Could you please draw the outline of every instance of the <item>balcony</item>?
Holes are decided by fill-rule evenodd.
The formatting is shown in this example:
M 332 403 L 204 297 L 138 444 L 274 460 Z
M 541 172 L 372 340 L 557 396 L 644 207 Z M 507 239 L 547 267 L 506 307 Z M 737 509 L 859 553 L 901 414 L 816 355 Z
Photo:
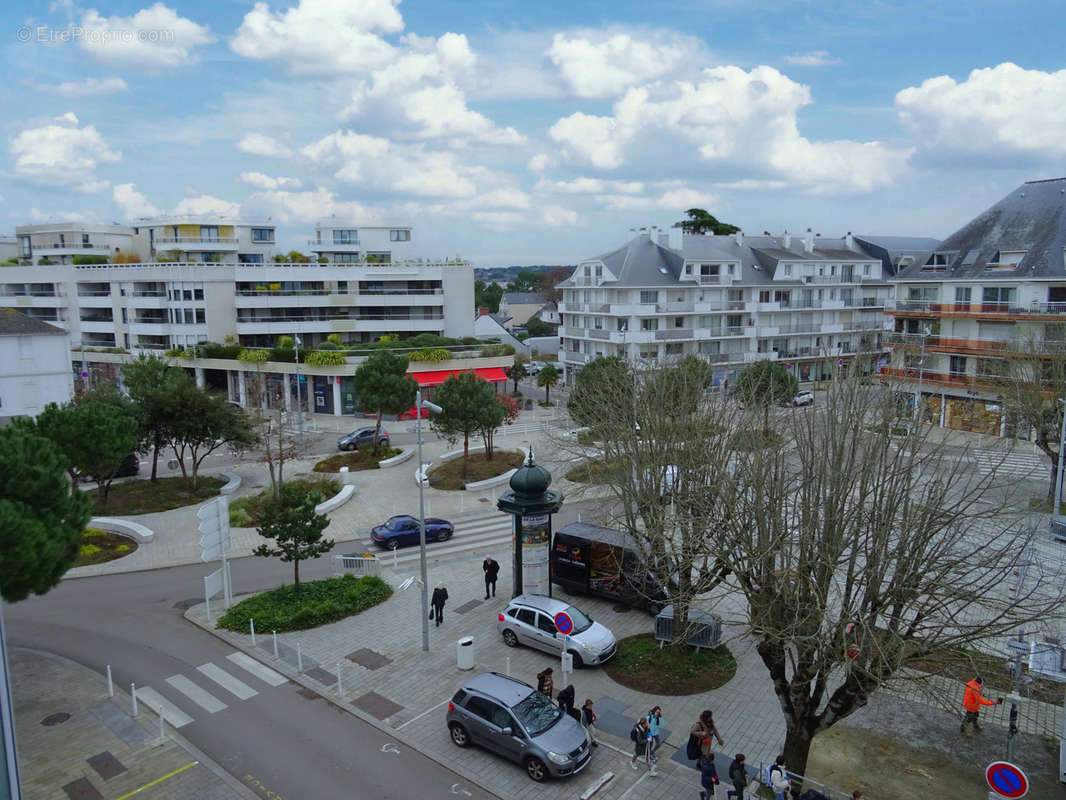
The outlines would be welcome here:
M 308 240 L 307 244 L 309 249 L 313 252 L 320 253 L 357 253 L 361 248 L 361 242 L 357 240 L 341 242 L 335 241 Z
M 921 370 L 914 368 L 891 368 L 885 367 L 881 372 L 882 379 L 893 380 L 916 384 L 920 381 L 923 386 L 965 390 L 969 392 L 997 392 L 999 378 L 991 375 L 979 376 L 948 372 L 944 373 Z
M 588 358 L 584 353 L 568 351 L 564 351 L 561 353 L 563 362 L 582 364 L 586 362 Z
M 694 335 L 693 329 L 677 328 L 661 330 L 655 331 L 655 340 L 669 340 L 692 339 Z
M 108 257 L 114 252 L 111 247 L 91 244 L 55 243 L 51 244 L 32 244 L 32 250 L 33 258 L 69 255 L 92 255 Z
M 155 237 L 153 243 L 156 252 L 171 250 L 177 250 L 187 252 L 236 252 L 238 248 L 238 239 L 234 237 L 220 237 L 213 239 L 198 237 L 179 237 Z
M 610 339 L 610 333 L 608 330 L 592 328 L 594 329 L 588 329 L 588 336 L 591 338 L 606 340 Z
M 139 320 L 130 323 L 129 328 L 131 334 L 144 336 L 147 335 L 152 335 L 156 336 L 167 335 L 173 331 L 181 331 L 185 333 L 193 333 L 197 326 L 191 325 L 173 326 L 167 321 Z M 202 330 L 207 326 L 200 326 Z
M 885 306 L 887 313 L 898 314 L 939 315 L 959 315 L 969 317 L 991 316 L 1006 317 L 1060 317 L 1066 314 L 1066 302 L 1034 302 L 1026 305 L 1011 303 L 961 303 L 947 304 L 936 302 L 890 299 Z

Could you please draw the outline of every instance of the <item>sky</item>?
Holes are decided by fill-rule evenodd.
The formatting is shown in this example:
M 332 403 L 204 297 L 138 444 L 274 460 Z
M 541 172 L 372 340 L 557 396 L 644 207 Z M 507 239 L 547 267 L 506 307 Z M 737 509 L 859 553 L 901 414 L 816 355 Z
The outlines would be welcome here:
M 519 264 L 570 264 L 619 247 L 643 226 L 668 227 L 696 206 L 751 233 L 890 234 L 944 237 L 1026 180 L 1066 176 L 1066 73 L 1060 4 L 1027 0 L 820 1 L 689 0 L 661 3 L 591 0 L 316 0 L 9 3 L 0 8 L 4 107 L 0 169 L 0 233 L 12 233 L 16 225 L 53 221 L 123 222 L 160 213 L 232 213 L 276 223 L 280 247 L 304 249 L 317 221 L 412 225 L 416 255 L 429 258 L 461 256 L 483 267 Z

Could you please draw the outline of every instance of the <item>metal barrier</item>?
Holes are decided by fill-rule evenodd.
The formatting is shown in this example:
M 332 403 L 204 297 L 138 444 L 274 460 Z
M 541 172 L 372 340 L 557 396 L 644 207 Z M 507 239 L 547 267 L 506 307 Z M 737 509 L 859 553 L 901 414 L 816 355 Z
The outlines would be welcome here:
M 722 619 L 716 615 L 696 609 L 690 608 L 688 617 L 689 621 L 686 639 L 686 643 L 699 649 L 703 647 L 714 647 L 721 641 Z M 660 648 L 666 643 L 673 642 L 673 606 L 671 604 L 664 607 L 655 618 L 654 633 L 656 639 L 660 644 Z
M 369 575 L 380 575 L 381 565 L 375 554 L 346 554 L 346 555 L 332 555 L 332 571 L 335 576 L 347 573 L 353 573 L 358 576 Z

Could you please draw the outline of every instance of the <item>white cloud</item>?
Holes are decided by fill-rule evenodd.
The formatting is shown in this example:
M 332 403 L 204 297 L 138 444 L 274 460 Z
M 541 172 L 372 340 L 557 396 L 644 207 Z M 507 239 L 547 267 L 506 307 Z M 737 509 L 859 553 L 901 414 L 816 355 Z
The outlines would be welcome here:
M 183 198 L 175 207 L 171 213 L 175 215 L 199 215 L 216 214 L 230 216 L 239 215 L 240 209 L 239 204 L 201 193 L 200 195 Z
M 718 205 L 720 199 L 715 194 L 675 185 L 653 195 L 641 196 L 599 195 L 596 200 L 609 209 L 621 211 L 644 210 L 673 210 L 689 208 L 712 208 Z
M 299 188 L 301 184 L 299 179 L 291 177 L 273 177 L 260 172 L 248 171 L 240 172 L 240 180 L 254 187 L 267 190 L 286 189 L 294 189 Z
M 622 32 L 594 42 L 595 36 L 570 38 L 561 33 L 555 35 L 547 54 L 576 95 L 587 98 L 603 98 L 616 96 L 627 89 L 671 73 L 685 62 L 694 47 L 674 35 L 663 41 L 655 42 L 639 41 Z
M 600 194 L 610 192 L 626 194 L 638 194 L 644 191 L 644 183 L 637 181 L 617 181 L 586 177 L 579 177 L 569 181 L 539 181 L 536 188 L 543 191 L 552 191 L 569 194 Z
M 541 222 L 546 225 L 553 227 L 566 227 L 578 225 L 580 219 L 578 213 L 562 206 L 554 205 L 539 206 Z
M 273 190 L 254 193 L 242 203 L 241 209 L 243 213 L 268 216 L 284 224 L 306 224 L 334 216 L 339 219 L 357 224 L 380 224 L 384 217 L 379 210 L 353 202 L 337 200 L 333 193 L 319 186 L 313 190 L 299 191 Z
M 805 67 L 815 67 L 837 65 L 843 62 L 840 58 L 831 56 L 827 51 L 821 50 L 793 54 L 785 58 L 786 62 L 793 65 Z
M 98 193 L 107 190 L 111 185 L 109 180 L 103 179 L 89 179 L 73 187 L 77 191 L 85 193 Z
M 48 185 L 92 187 L 100 181 L 94 174 L 98 165 L 120 161 L 121 153 L 111 150 L 93 125 L 78 127 L 78 119 L 71 111 L 47 124 L 23 130 L 10 142 L 9 151 L 14 163 L 14 173 L 37 183 Z
M 464 93 L 455 87 L 447 86 L 428 87 L 412 92 L 401 98 L 399 103 L 407 119 L 419 127 L 418 135 L 425 138 L 457 136 L 493 144 L 520 144 L 526 141 L 512 126 L 500 130 L 486 116 L 467 108 Z
M 128 85 L 124 79 L 117 77 L 110 77 L 106 78 L 87 78 L 81 81 L 71 81 L 54 84 L 45 84 L 33 82 L 27 82 L 34 90 L 56 94 L 66 97 L 80 97 L 101 95 L 119 92 L 128 90 Z
M 715 183 L 715 187 L 720 189 L 745 191 L 750 190 L 779 190 L 787 188 L 788 184 L 786 181 L 778 180 L 743 179 L 735 181 Z
M 300 0 L 299 5 L 274 13 L 266 2 L 257 2 L 245 16 L 230 45 L 234 52 L 251 59 L 282 61 L 293 73 L 340 74 L 359 72 L 389 62 L 393 56 L 393 48 L 378 33 L 394 33 L 403 29 L 403 20 L 396 8 L 400 0 Z
M 973 70 L 965 81 L 960 83 L 947 76 L 931 77 L 917 87 L 906 88 L 896 95 L 895 103 L 901 122 L 915 133 L 921 148 L 951 155 L 982 156 L 998 160 L 1008 157 L 1025 156 L 1043 160 L 1063 157 L 1066 153 L 1066 118 L 1061 111 L 1066 105 L 1066 70 L 1051 72 L 1024 69 L 1007 61 L 994 67 Z
M 289 146 L 271 137 L 258 133 L 253 132 L 245 135 L 237 144 L 237 149 L 250 154 L 276 158 L 287 158 L 293 154 Z
M 527 168 L 533 172 L 542 172 L 555 165 L 555 161 L 549 156 L 545 154 L 536 154 L 527 161 Z
M 89 222 L 96 220 L 83 212 L 67 211 L 44 212 L 35 207 L 31 207 L 27 213 L 27 217 L 30 222 L 36 223 L 59 222 Z
M 761 66 L 748 71 L 731 65 L 706 69 L 698 83 L 680 82 L 660 83 L 630 90 L 613 105 L 613 116 L 595 116 L 578 112 L 555 122 L 548 134 L 561 145 L 564 157 L 603 169 L 616 169 L 633 160 L 655 158 L 693 148 L 704 162 L 772 171 L 769 177 L 815 193 L 867 191 L 893 183 L 905 169 L 910 150 L 889 147 L 879 142 L 811 141 L 799 134 L 798 110 L 811 102 L 809 90 L 771 67 Z
M 113 16 L 104 18 L 96 9 L 87 9 L 81 20 L 82 34 L 77 40 L 83 49 L 101 61 L 112 64 L 136 67 L 159 68 L 180 66 L 195 61 L 194 49 L 217 41 L 208 26 L 203 26 L 181 16 L 160 1 L 128 17 Z
M 161 210 L 150 202 L 145 195 L 137 191 L 134 183 L 127 183 L 114 186 L 112 192 L 112 200 L 120 209 L 124 219 L 131 220 L 141 217 L 149 217 L 161 215 Z

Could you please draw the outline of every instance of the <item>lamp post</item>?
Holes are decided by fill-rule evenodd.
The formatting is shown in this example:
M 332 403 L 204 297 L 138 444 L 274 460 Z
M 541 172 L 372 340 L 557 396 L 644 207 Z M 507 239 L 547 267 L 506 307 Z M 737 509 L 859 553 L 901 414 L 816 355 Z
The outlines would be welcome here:
M 1052 511 L 1052 530 L 1062 530 L 1064 523 L 1060 513 L 1062 498 L 1063 486 L 1064 450 L 1066 450 L 1066 399 L 1060 399 L 1056 402 L 1063 404 L 1063 419 L 1060 434 L 1060 441 L 1058 451 L 1059 458 L 1055 476 L 1055 482 L 1054 505 Z
M 423 651 L 429 652 L 429 629 L 428 620 L 429 612 L 425 522 L 424 495 L 424 482 L 427 476 L 423 471 L 422 440 L 422 412 L 424 408 L 435 413 L 441 413 L 443 409 L 439 406 L 431 402 L 423 400 L 421 390 L 417 389 L 415 407 L 416 413 L 416 424 L 419 471 L 419 534 L 420 556 L 422 645 Z
M 298 431 L 302 432 L 303 428 L 302 403 L 301 394 L 299 364 L 299 349 L 301 342 L 300 338 L 294 333 L 293 337 L 295 352 L 295 368 L 297 395 L 297 427 Z

